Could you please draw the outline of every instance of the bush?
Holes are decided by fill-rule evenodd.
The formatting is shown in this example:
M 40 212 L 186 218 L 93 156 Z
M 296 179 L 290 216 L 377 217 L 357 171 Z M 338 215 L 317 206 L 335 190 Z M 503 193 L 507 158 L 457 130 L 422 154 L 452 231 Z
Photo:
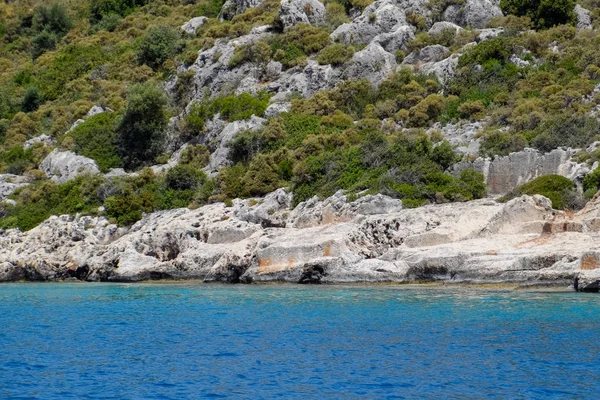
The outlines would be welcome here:
M 174 56 L 180 49 L 180 34 L 175 30 L 171 28 L 163 26 L 157 26 L 149 29 L 141 39 L 136 50 L 137 54 L 138 63 L 147 65 L 154 69 L 160 67 L 166 61 Z
M 558 25 L 574 23 L 575 19 L 574 9 L 575 5 L 575 0 L 500 0 L 500 6 L 504 14 L 512 14 L 512 15 L 529 17 L 537 29 L 546 29 Z
M 32 48 L 31 52 L 33 60 L 37 58 L 47 51 L 55 50 L 57 38 L 56 35 L 47 31 L 43 31 L 32 39 Z
M 24 98 L 22 104 L 22 110 L 25 112 L 30 112 L 34 111 L 38 109 L 40 105 L 42 105 L 44 101 L 43 96 L 41 92 L 37 86 L 33 86 L 28 88 L 25 92 Z
M 124 115 L 117 128 L 117 139 L 119 152 L 127 169 L 134 169 L 152 162 L 162 151 L 164 143 L 167 120 L 166 108 L 167 100 L 163 91 L 152 83 L 147 82 L 132 86 L 128 94 L 128 103 Z
M 534 132 L 534 138 L 532 141 L 532 145 L 539 150 L 547 152 L 552 150 L 561 146 L 566 147 L 578 148 L 585 147 L 598 138 L 600 134 L 600 122 L 595 118 L 583 115 L 567 115 L 547 118 Z
M 223 0 L 202 0 L 197 8 L 199 15 L 208 17 L 209 18 L 216 18 L 221 10 L 223 4 Z
M 497 130 L 493 130 L 484 134 L 480 146 L 480 155 L 484 157 L 505 156 L 513 152 L 519 151 L 527 146 L 527 140 L 520 134 L 519 134 Z
M 330 64 L 336 66 L 343 64 L 352 58 L 354 54 L 354 47 L 338 43 L 337 44 L 333 44 L 326 47 L 319 52 L 316 58 L 317 62 L 322 65 Z
M 263 67 L 270 61 L 271 51 L 269 45 L 262 41 L 251 44 L 238 46 L 235 48 L 234 53 L 228 64 L 229 68 L 234 68 L 246 62 L 251 62 Z
M 117 146 L 117 137 L 115 132 L 117 119 L 117 114 L 112 112 L 105 112 L 90 117 L 83 123 L 79 125 L 69 133 L 68 137 L 72 137 L 74 145 L 73 151 L 81 155 L 95 160 L 101 171 L 106 172 L 112 168 L 121 168 L 123 165 Z
M 172 168 L 167 172 L 165 180 L 166 186 L 171 189 L 178 190 L 189 190 L 196 191 L 206 180 L 206 176 L 203 172 L 192 165 L 187 164 L 183 165 L 178 165 Z
M 32 29 L 36 32 L 41 32 L 45 31 L 56 35 L 60 37 L 64 36 L 73 26 L 71 19 L 67 14 L 66 9 L 61 4 L 55 3 L 48 6 L 44 5 L 40 6 L 34 11 L 32 19 Z
M 267 108 L 270 95 L 264 92 L 258 93 L 256 97 L 245 92 L 237 95 L 216 98 L 209 105 L 210 116 L 220 112 L 221 118 L 231 122 L 235 121 L 248 119 L 253 115 L 262 116 Z
M 579 202 L 575 200 L 580 197 L 576 192 L 576 186 L 570 179 L 557 175 L 546 175 L 535 179 L 515 189 L 501 199 L 501 201 L 507 201 L 522 195 L 532 195 L 537 194 L 542 195 L 548 198 L 552 201 L 552 208 L 560 210 L 578 208 Z
M 144 5 L 147 1 L 145 0 L 90 0 L 90 20 L 92 23 L 96 23 L 103 19 L 103 17 L 111 14 L 116 14 L 124 17 L 130 13 L 138 6 Z

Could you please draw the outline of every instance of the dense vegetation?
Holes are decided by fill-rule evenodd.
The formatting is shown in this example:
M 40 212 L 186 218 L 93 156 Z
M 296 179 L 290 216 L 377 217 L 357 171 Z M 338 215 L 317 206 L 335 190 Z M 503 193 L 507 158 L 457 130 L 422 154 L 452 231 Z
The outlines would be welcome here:
M 25 0 L 0 4 L 0 173 L 28 174 L 34 183 L 13 195 L 16 205 L 0 208 L 1 226 L 29 229 L 50 215 L 60 213 L 96 214 L 103 205 L 105 214 L 122 224 L 131 224 L 148 211 L 265 194 L 278 187 L 289 186 L 297 203 L 314 195 L 327 196 L 342 188 L 354 195 L 378 191 L 402 199 L 408 207 L 434 202 L 463 201 L 486 195 L 482 176 L 469 170 L 452 177 L 446 169 L 461 158 L 432 126 L 439 123 L 486 119 L 486 128 L 481 133 L 481 155 L 492 157 L 531 147 L 547 152 L 560 146 L 584 148 L 600 138 L 600 124 L 591 112 L 600 102 L 600 96 L 592 91 L 600 81 L 600 34 L 595 30 L 575 31 L 573 1 L 537 1 L 503 0 L 500 5 L 508 16 L 491 21 L 490 27 L 505 27 L 504 34 L 463 49 L 456 77 L 442 85 L 438 78 L 400 70 L 375 88 L 365 80 L 348 80 L 309 99 L 293 98 L 291 111 L 269 119 L 263 130 L 242 132 L 229 144 L 231 165 L 211 179 L 200 171 L 217 144 L 202 139 L 209 121 L 216 115 L 228 122 L 264 115 L 272 94 L 223 93 L 194 103 L 169 140 L 167 127 L 169 118 L 181 114 L 190 100 L 193 75 L 179 67 L 194 63 L 199 50 L 211 48 L 217 39 L 243 36 L 256 26 L 268 24 L 278 27 L 278 0 L 270 0 L 222 22 L 216 18 L 222 6 L 221 0 L 57 0 L 53 2 Z M 227 67 L 233 70 L 248 62 L 265 69 L 270 60 L 279 61 L 284 69 L 305 65 L 309 57 L 321 64 L 344 66 L 363 45 L 348 46 L 333 42 L 328 34 L 348 20 L 352 7 L 365 8 L 371 1 L 328 1 L 325 26 L 300 24 L 251 45 L 238 45 Z M 84 177 L 61 185 L 48 181 L 37 168 L 51 149 L 39 144 L 24 150 L 23 143 L 41 134 L 50 135 L 61 150 L 70 150 L 95 160 L 104 173 L 115 167 L 140 172 L 137 176 L 116 178 Z M 456 52 L 478 37 L 472 29 L 429 36 L 425 19 L 413 13 L 407 17 L 417 32 L 407 51 L 396 54 L 400 62 L 408 52 L 439 43 Z M 144 168 L 168 160 L 171 150 L 167 141 L 200 143 L 187 148 L 181 165 L 161 175 Z M 178 28 L 192 17 L 204 15 L 210 19 L 193 34 L 183 34 Z M 69 127 L 95 104 L 115 111 L 90 117 L 71 131 Z M 445 7 L 462 1 L 430 1 L 434 22 Z M 161 87 L 179 71 L 177 85 L 169 97 Z M 588 198 L 599 186 L 595 174 L 584 183 Z M 600 10 L 592 0 L 581 3 L 592 11 L 594 25 Z M 598 154 L 582 152 L 578 160 L 593 162 L 600 158 Z M 552 199 L 559 207 L 571 205 L 562 194 Z M 521 193 L 540 192 L 525 187 Z

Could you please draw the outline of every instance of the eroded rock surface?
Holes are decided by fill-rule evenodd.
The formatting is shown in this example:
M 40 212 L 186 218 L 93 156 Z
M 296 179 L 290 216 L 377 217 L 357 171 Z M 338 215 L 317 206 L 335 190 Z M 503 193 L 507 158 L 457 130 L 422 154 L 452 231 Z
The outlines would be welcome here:
M 149 214 L 129 229 L 119 228 L 101 217 L 52 217 L 31 231 L 8 230 L 0 234 L 0 281 L 33 280 L 133 281 L 163 279 L 200 279 L 210 282 L 290 282 L 303 283 L 386 282 L 511 283 L 525 285 L 554 285 L 592 291 L 600 289 L 600 200 L 596 199 L 572 216 L 552 209 L 550 200 L 541 196 L 523 196 L 504 204 L 489 200 L 427 206 L 415 209 L 403 209 L 400 201 L 382 195 L 368 196 L 352 200 L 340 193 L 324 201 L 312 199 L 291 209 L 292 196 L 281 188 L 262 199 L 236 200 L 231 208 L 219 203 L 205 206 L 194 210 L 176 209 Z

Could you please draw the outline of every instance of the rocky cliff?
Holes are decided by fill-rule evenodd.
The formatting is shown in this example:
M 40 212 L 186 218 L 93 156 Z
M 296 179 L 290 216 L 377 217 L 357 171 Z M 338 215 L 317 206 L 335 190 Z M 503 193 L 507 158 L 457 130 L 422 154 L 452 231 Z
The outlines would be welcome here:
M 600 199 L 592 200 L 581 212 L 570 214 L 552 209 L 550 201 L 542 196 L 524 196 L 503 204 L 488 200 L 427 206 L 415 209 L 403 209 L 401 202 L 381 195 L 363 197 L 352 201 L 340 193 L 322 202 L 315 198 L 291 208 L 291 195 L 281 189 L 261 199 L 236 200 L 231 208 L 219 203 L 195 209 L 177 209 L 149 214 L 129 229 L 118 228 L 103 218 L 68 216 L 53 217 L 30 231 L 7 230 L 0 235 L 0 281 L 32 280 L 37 281 L 75 279 L 86 281 L 135 281 L 161 279 L 197 279 L 209 282 L 249 283 L 259 282 L 331 283 L 354 282 L 384 282 L 407 283 L 435 282 L 454 283 L 508 283 L 526 286 L 556 286 L 596 292 L 600 286 Z

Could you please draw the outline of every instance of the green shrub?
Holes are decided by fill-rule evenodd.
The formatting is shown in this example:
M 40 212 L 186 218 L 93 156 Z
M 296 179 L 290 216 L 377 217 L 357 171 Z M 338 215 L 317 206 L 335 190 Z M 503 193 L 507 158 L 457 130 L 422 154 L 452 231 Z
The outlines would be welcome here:
M 32 17 L 32 29 L 36 32 L 41 32 L 45 31 L 57 35 L 59 38 L 63 36 L 72 28 L 73 24 L 71 19 L 68 15 L 64 6 L 57 3 L 49 5 L 43 5 L 36 8 Z
M 175 30 L 171 28 L 163 26 L 157 26 L 149 29 L 141 39 L 136 50 L 137 54 L 138 63 L 147 65 L 154 69 L 156 69 L 169 59 L 179 52 L 180 48 L 180 34 Z
M 259 92 L 255 97 L 245 92 L 238 95 L 235 95 L 215 98 L 209 105 L 210 114 L 213 115 L 220 112 L 221 118 L 231 122 L 233 121 L 249 119 L 253 115 L 262 116 L 267 107 L 270 96 L 265 92 Z
M 223 0 L 201 0 L 198 5 L 197 9 L 199 15 L 208 17 L 209 18 L 216 18 L 221 10 L 223 4 Z
M 138 6 L 144 5 L 148 0 L 90 0 L 90 20 L 92 23 L 96 23 L 103 19 L 103 17 L 111 14 L 116 14 L 123 17 L 129 14 Z
M 118 115 L 112 112 L 105 112 L 90 117 L 84 122 L 71 131 L 68 136 L 73 138 L 74 151 L 81 155 L 95 160 L 101 171 L 106 172 L 112 168 L 121 168 L 123 165 L 117 146 L 117 137 L 115 132 Z
M 260 40 L 259 42 L 246 45 L 237 46 L 234 51 L 234 53 L 229 62 L 229 68 L 234 68 L 246 62 L 252 62 L 260 66 L 264 66 L 270 61 L 271 49 L 268 44 Z
M 44 102 L 43 95 L 37 86 L 32 86 L 26 89 L 21 108 L 25 112 L 31 112 L 37 110 Z
M 537 29 L 546 29 L 557 25 L 574 23 L 575 19 L 574 9 L 575 5 L 575 0 L 501 0 L 500 7 L 505 14 L 510 14 L 518 16 L 524 16 L 529 17 Z
M 32 39 L 32 48 L 31 52 L 33 60 L 37 58 L 47 51 L 55 50 L 57 38 L 55 34 L 47 31 L 43 31 Z
M 527 140 L 520 134 L 497 130 L 493 130 L 484 134 L 480 146 L 480 155 L 484 157 L 505 156 L 513 152 L 519 151 L 527 146 Z
M 552 207 L 559 210 L 568 209 L 579 208 L 580 204 L 577 200 L 579 196 L 576 192 L 576 186 L 570 179 L 557 175 L 546 175 L 535 179 L 515 189 L 501 199 L 501 201 L 507 201 L 522 195 L 532 195 L 537 194 L 542 195 L 548 198 L 552 201 Z
M 353 57 L 354 51 L 354 47 L 338 43 L 337 44 L 333 44 L 326 47 L 319 52 L 316 58 L 317 62 L 322 65 L 330 64 L 336 66 L 338 66 L 345 63 Z
M 600 123 L 597 119 L 583 115 L 574 115 L 565 114 L 554 117 L 550 117 L 543 121 L 538 128 L 534 130 L 532 144 L 536 148 L 546 152 L 561 146 L 566 147 L 578 148 L 585 147 L 598 138 L 600 134 Z
M 165 180 L 166 186 L 171 189 L 178 190 L 197 190 L 206 180 L 206 175 L 200 170 L 194 166 L 189 164 L 182 165 L 178 165 L 172 168 L 167 172 Z
M 165 138 L 165 131 L 167 124 L 166 106 L 167 102 L 166 96 L 162 90 L 150 82 L 133 85 L 128 94 L 128 102 L 126 110 L 116 130 L 119 153 L 124 163 L 124 167 L 128 169 L 134 169 L 152 162 L 162 151 Z

